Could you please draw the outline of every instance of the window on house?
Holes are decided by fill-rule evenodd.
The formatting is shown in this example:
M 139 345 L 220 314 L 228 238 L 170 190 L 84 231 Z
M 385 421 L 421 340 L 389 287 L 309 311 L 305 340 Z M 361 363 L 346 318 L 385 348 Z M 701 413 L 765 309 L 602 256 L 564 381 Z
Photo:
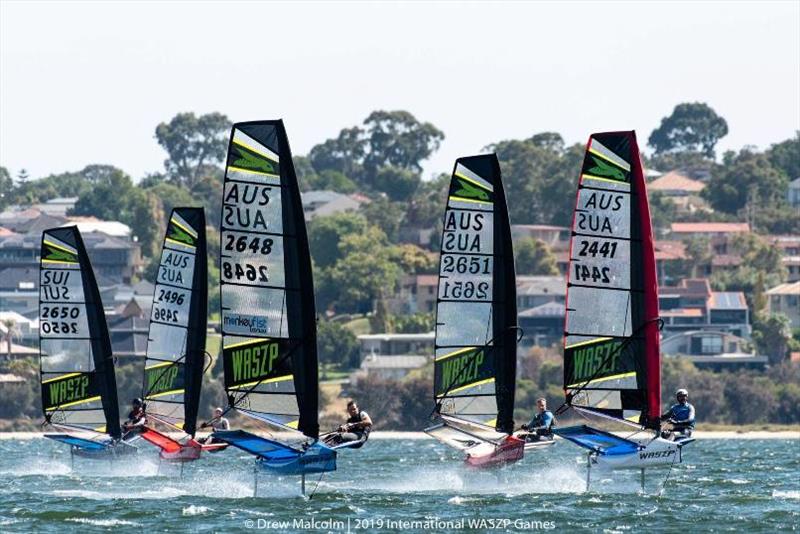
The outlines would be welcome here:
M 701 343 L 701 354 L 718 354 L 722 353 L 723 344 L 721 336 L 703 336 Z

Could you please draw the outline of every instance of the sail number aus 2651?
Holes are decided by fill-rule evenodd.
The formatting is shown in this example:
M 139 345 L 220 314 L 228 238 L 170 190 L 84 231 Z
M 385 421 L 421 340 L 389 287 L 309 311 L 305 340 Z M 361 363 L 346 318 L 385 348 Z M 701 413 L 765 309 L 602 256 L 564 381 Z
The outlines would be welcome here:
M 452 255 L 443 255 L 442 260 L 442 273 L 451 273 L 456 272 L 460 274 L 490 274 L 490 266 L 491 258 L 484 258 L 460 256 L 457 258 Z
M 441 298 L 446 299 L 452 298 L 457 299 L 463 298 L 466 299 L 488 299 L 488 294 L 489 286 L 488 282 L 484 282 L 476 283 L 472 281 L 444 281 Z

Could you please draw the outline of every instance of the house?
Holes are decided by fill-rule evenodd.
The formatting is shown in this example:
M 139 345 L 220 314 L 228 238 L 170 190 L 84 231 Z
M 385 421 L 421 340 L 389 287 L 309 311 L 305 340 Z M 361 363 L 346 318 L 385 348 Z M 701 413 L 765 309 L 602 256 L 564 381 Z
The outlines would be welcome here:
M 728 254 L 730 241 L 733 236 L 750 232 L 750 227 L 748 223 L 704 222 L 679 222 L 671 224 L 671 236 L 676 239 L 685 240 L 695 238 L 703 238 L 708 239 L 711 247 L 715 254 Z
M 518 324 L 524 333 L 518 345 L 518 350 L 524 354 L 531 346 L 539 346 L 548 347 L 561 342 L 564 332 L 565 306 L 563 302 L 552 301 L 518 313 Z
M 787 192 L 787 200 L 792 207 L 800 207 L 800 177 L 793 179 L 789 184 Z
M 800 280 L 800 236 L 790 236 L 770 236 L 766 238 L 769 242 L 781 250 L 782 256 L 781 261 L 787 272 L 787 282 L 794 282 Z
M 712 330 L 697 330 L 678 333 L 663 337 L 660 346 L 662 354 L 666 356 L 680 356 L 690 360 L 698 367 L 719 370 L 737 368 L 763 368 L 768 362 L 768 356 L 753 354 L 750 341 L 731 333 Z
M 415 275 L 407 275 L 401 278 L 399 292 L 392 300 L 391 307 L 393 312 L 403 314 L 426 313 L 431 313 L 435 311 L 437 297 L 438 283 L 438 275 L 422 274 Z
M 765 292 L 767 299 L 767 310 L 769 314 L 781 314 L 785 315 L 790 319 L 792 328 L 800 328 L 800 280 L 794 282 L 781 284 L 770 289 Z
M 566 227 L 546 225 L 511 225 L 511 236 L 513 241 L 525 238 L 531 238 L 539 240 L 545 243 L 551 248 L 567 248 L 570 237 L 570 229 Z
M 658 280 L 662 283 L 666 284 L 671 281 L 673 277 L 684 271 L 685 261 L 689 259 L 686 249 L 686 244 L 680 241 L 660 240 L 654 241 L 654 248 L 657 271 Z
M 321 191 L 308 191 L 301 194 L 301 198 L 304 214 L 306 221 L 318 216 L 327 216 L 348 211 L 357 211 L 358 209 L 365 200 L 361 195 L 347 195 L 331 191 L 323 190 Z
M 517 298 L 517 307 L 519 311 L 535 308 L 544 304 L 552 302 L 564 303 L 566 296 L 566 279 L 562 276 L 517 276 L 516 280 Z
M 386 333 L 358 335 L 357 337 L 360 347 L 361 360 L 363 361 L 369 356 L 395 356 L 418 355 L 433 355 L 434 351 L 435 332 L 402 334 L 392 334 Z
M 660 315 L 664 322 L 663 334 L 665 338 L 672 334 L 698 330 L 727 332 L 749 340 L 751 328 L 749 320 L 749 308 L 742 292 L 713 292 L 707 279 L 684 279 L 676 286 L 663 286 L 659 288 L 659 299 Z
M 424 367 L 432 358 L 420 355 L 400 355 L 388 356 L 370 355 L 362 361 L 360 369 L 351 374 L 351 382 L 357 382 L 359 378 L 364 378 L 368 376 L 375 377 L 385 380 L 400 380 L 404 378 L 412 371 Z
M 60 197 L 51 199 L 43 203 L 35 204 L 33 208 L 49 215 L 67 217 L 67 212 L 73 208 L 77 202 L 79 197 Z
M 671 171 L 656 179 L 648 185 L 648 191 L 658 191 L 673 202 L 679 211 L 687 213 L 709 208 L 700 195 L 706 186 L 703 182 L 693 179 L 685 175 L 678 171 Z

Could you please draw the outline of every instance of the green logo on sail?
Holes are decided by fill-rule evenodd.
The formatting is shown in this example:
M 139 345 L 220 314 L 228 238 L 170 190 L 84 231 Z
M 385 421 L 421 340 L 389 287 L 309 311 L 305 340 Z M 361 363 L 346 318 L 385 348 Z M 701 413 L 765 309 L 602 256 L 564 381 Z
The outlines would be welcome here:
M 240 146 L 236 145 L 235 146 L 241 157 L 233 161 L 233 165 L 241 168 L 253 170 L 270 174 L 278 174 L 276 163 L 251 152 Z
M 177 363 L 167 366 L 162 365 L 146 369 L 147 396 L 150 397 L 167 392 L 179 392 L 182 388 L 179 378 L 179 372 L 181 365 Z
M 64 262 L 77 263 L 78 259 L 76 255 L 68 251 L 60 249 L 52 248 L 46 244 L 46 249 L 44 259 L 51 261 L 60 261 Z
M 45 400 L 45 408 L 53 408 L 65 404 L 76 402 L 86 399 L 90 396 L 90 380 L 88 374 L 80 374 L 76 376 L 67 376 L 66 378 L 53 380 L 47 384 L 46 393 L 48 397 Z
M 476 199 L 485 201 L 489 201 L 489 195 L 487 191 L 479 187 L 473 185 L 463 180 L 456 178 L 459 189 L 453 193 L 456 196 L 472 199 Z
M 588 172 L 593 175 L 601 177 L 606 177 L 621 181 L 627 181 L 626 177 L 622 170 L 600 159 L 593 156 L 590 156 L 595 164 L 595 166 L 589 169 Z
M 169 232 L 167 236 L 168 239 L 180 242 L 186 244 L 190 246 L 195 246 L 195 242 L 194 238 L 182 229 L 172 222 L 171 221 L 169 228 Z
M 598 343 L 588 344 L 572 349 L 572 378 L 571 383 L 575 384 L 586 380 L 608 376 L 619 372 L 619 367 L 621 359 L 620 348 L 622 344 L 618 341 L 607 341 Z

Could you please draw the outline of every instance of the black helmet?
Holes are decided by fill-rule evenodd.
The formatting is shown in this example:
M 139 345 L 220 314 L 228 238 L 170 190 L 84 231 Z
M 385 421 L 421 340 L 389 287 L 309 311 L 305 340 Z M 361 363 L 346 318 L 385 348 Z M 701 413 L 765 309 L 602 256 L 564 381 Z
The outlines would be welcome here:
M 137 397 L 132 400 L 132 405 L 135 406 L 141 406 L 143 405 L 143 401 L 142 399 Z

